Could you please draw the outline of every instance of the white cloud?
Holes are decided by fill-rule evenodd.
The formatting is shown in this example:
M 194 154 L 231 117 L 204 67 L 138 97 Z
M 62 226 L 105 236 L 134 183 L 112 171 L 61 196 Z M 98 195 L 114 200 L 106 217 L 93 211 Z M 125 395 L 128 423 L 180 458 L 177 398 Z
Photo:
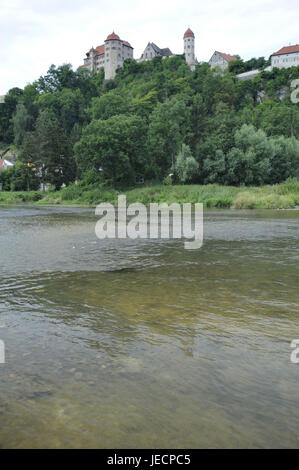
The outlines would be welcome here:
M 245 3 L 238 0 L 211 0 L 207 2 L 189 0 L 188 4 L 183 0 L 153 0 L 149 2 L 133 0 L 120 1 L 82 0 L 0 0 L 0 95 L 15 86 L 23 87 L 46 72 L 52 63 L 59 65 L 69 61 L 75 68 L 80 65 L 86 52 L 92 46 L 102 44 L 107 35 L 114 29 L 122 38 L 129 41 L 135 48 L 134 56 L 139 58 L 148 41 L 152 41 L 161 47 L 169 47 L 173 52 L 182 53 L 183 45 L 182 36 L 189 25 L 196 35 L 196 52 L 199 60 L 208 60 L 215 49 L 232 54 L 238 53 L 245 59 L 255 56 L 268 56 L 277 49 L 290 43 L 299 43 L 298 23 L 299 5 L 297 0 L 253 0 Z

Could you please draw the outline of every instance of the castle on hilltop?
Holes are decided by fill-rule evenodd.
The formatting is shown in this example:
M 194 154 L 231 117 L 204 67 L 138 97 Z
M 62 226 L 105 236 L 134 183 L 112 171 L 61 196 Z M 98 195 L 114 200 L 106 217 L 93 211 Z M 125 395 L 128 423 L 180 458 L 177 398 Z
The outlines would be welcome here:
M 129 42 L 119 39 L 121 38 L 114 32 L 108 36 L 103 45 L 94 48 L 92 47 L 84 59 L 84 65 L 81 65 L 80 68 L 86 68 L 91 71 L 98 72 L 100 68 L 104 68 L 105 75 L 105 79 L 108 80 L 115 78 L 116 70 L 122 67 L 125 60 L 129 58 L 133 58 L 133 48 Z M 193 71 L 197 62 L 195 55 L 195 36 L 189 27 L 184 35 L 184 51 L 187 63 Z M 164 58 L 172 56 L 173 54 L 169 48 L 159 48 L 156 44 L 149 42 L 140 58 L 138 62 L 150 60 L 155 57 L 160 56 Z
M 100 68 L 104 68 L 105 75 L 105 79 L 108 80 L 115 78 L 116 70 L 122 67 L 125 60 L 129 58 L 133 58 L 133 48 L 129 42 L 120 39 L 114 32 L 108 36 L 103 45 L 99 46 L 94 49 L 93 47 L 87 52 L 84 64 L 79 68 L 86 68 L 91 71 L 98 72 Z M 271 61 L 271 65 L 265 69 L 270 70 L 275 67 L 280 68 L 286 68 L 299 65 L 299 45 L 284 47 L 270 56 Z M 186 61 L 191 70 L 195 70 L 195 67 L 198 62 L 195 55 L 195 35 L 189 27 L 183 36 L 184 46 L 184 53 Z M 159 48 L 154 42 L 149 42 L 146 47 L 140 58 L 137 62 L 147 61 L 159 56 L 163 58 L 170 57 L 174 55 L 169 48 Z M 217 67 L 223 70 L 227 69 L 230 62 L 236 60 L 238 57 L 225 53 L 215 51 L 209 61 L 210 66 L 213 68 Z M 238 79 L 242 80 L 244 79 L 253 78 L 260 73 L 260 70 L 254 70 L 237 75 Z
M 88 51 L 84 60 L 84 64 L 80 68 L 88 68 L 90 71 L 97 72 L 103 67 L 105 71 L 105 80 L 114 79 L 117 68 L 122 68 L 124 60 L 129 58 L 133 58 L 133 48 L 129 42 L 120 39 L 114 32 L 108 36 L 104 44 L 95 48 L 92 47 L 89 52 Z

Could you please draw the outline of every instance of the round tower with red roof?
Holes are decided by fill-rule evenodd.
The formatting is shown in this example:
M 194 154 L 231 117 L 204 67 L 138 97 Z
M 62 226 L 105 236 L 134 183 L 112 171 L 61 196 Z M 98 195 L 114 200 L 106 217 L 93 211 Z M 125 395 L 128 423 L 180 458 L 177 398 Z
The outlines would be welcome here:
M 194 69 L 197 62 L 195 56 L 195 36 L 193 32 L 190 28 L 188 28 L 184 35 L 184 52 L 187 64 L 189 65 L 191 69 Z
M 122 42 L 119 36 L 113 32 L 113 33 L 109 35 L 105 41 L 105 67 L 104 65 L 105 73 L 105 79 L 107 80 L 114 79 L 116 72 L 118 68 L 122 67 L 123 62 L 122 57 Z

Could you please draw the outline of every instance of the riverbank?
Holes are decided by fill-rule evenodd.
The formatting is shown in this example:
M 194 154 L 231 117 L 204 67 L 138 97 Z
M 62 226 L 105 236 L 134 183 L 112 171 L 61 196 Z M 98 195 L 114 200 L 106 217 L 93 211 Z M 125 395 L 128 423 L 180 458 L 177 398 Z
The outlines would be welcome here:
M 278 185 L 257 187 L 236 187 L 213 185 L 167 186 L 163 185 L 145 186 L 119 191 L 101 186 L 85 187 L 79 185 L 72 185 L 59 191 L 53 191 L 46 193 L 36 191 L 28 192 L 0 192 L 0 204 L 34 203 L 38 205 L 76 205 L 95 206 L 102 202 L 117 203 L 118 194 L 125 194 L 127 198 L 127 203 L 139 202 L 148 205 L 152 203 L 203 203 L 205 208 L 258 209 L 287 209 L 299 206 L 299 181 L 293 180 Z

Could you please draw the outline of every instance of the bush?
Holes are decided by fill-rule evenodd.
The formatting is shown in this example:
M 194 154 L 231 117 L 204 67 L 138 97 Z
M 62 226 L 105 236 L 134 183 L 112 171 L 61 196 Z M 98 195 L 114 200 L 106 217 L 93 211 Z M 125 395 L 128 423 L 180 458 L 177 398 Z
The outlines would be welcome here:
M 199 167 L 198 163 L 193 156 L 189 146 L 183 144 L 181 152 L 177 155 L 174 167 L 175 174 L 179 182 L 182 183 L 191 182 L 198 172 Z
M 79 199 L 82 194 L 84 190 L 80 186 L 75 184 L 72 184 L 61 190 L 61 200 L 64 201 L 70 201 Z

